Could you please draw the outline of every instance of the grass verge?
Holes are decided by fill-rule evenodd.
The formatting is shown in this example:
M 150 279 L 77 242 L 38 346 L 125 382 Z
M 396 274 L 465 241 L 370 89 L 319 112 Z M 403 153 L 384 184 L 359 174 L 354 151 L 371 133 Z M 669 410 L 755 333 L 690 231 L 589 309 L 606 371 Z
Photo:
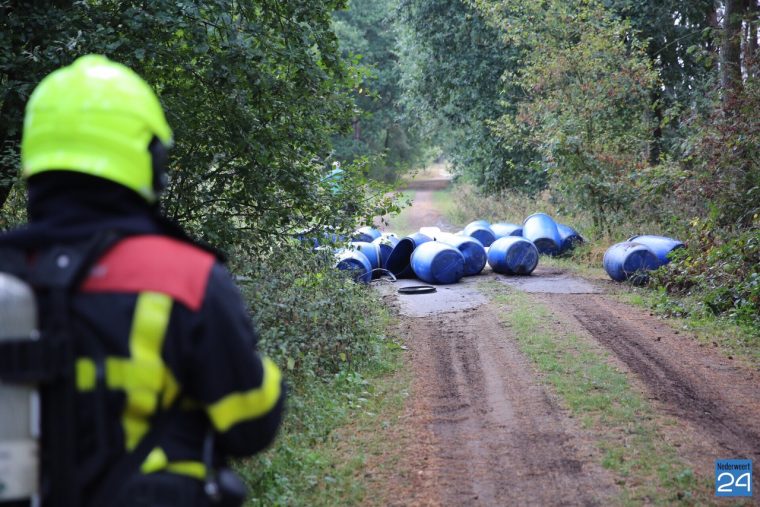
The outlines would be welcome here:
M 383 488 L 367 479 L 365 467 L 374 454 L 385 453 L 400 455 L 402 451 L 390 449 L 392 445 L 385 437 L 385 431 L 398 423 L 408 391 L 409 377 L 402 373 L 403 356 L 400 346 L 390 339 L 376 343 L 376 352 L 357 371 L 340 373 L 330 378 L 313 380 L 291 389 L 285 422 L 273 447 L 263 454 L 237 462 L 236 468 L 248 485 L 251 498 L 247 505 L 302 505 L 319 506 L 372 504 L 376 488 Z
M 726 266 L 740 266 L 752 255 L 744 250 L 755 248 L 757 241 L 747 241 L 736 246 L 737 252 L 725 246 L 716 249 L 716 256 L 726 267 L 717 262 L 707 265 L 704 273 L 692 273 L 693 277 L 712 280 L 709 289 L 693 290 L 685 295 L 667 294 L 662 288 L 670 284 L 669 278 L 664 278 L 660 288 L 635 288 L 628 285 L 620 285 L 619 295 L 624 301 L 648 308 L 658 315 L 669 318 L 668 323 L 680 329 L 687 329 L 696 335 L 702 344 L 717 347 L 724 356 L 736 357 L 756 368 L 760 365 L 760 327 L 732 318 L 730 310 L 719 316 L 708 308 L 709 299 L 734 294 L 737 282 L 721 271 L 731 272 Z M 638 233 L 672 235 L 687 241 L 688 231 L 676 229 L 668 230 L 667 225 L 652 220 L 642 223 L 620 223 L 615 226 L 613 233 L 595 228 L 587 214 L 567 215 L 546 193 L 536 196 L 527 196 L 512 192 L 506 192 L 493 196 L 480 195 L 475 188 L 466 184 L 460 184 L 450 189 L 448 198 L 439 202 L 440 209 L 452 223 L 466 223 L 474 219 L 484 218 L 493 221 L 512 221 L 519 224 L 525 216 L 537 211 L 547 212 L 557 220 L 571 225 L 586 238 L 587 243 L 575 249 L 569 257 L 553 258 L 542 256 L 540 262 L 542 266 L 560 268 L 590 279 L 610 280 L 603 269 L 603 257 L 608 247 Z M 744 285 L 748 286 L 755 282 L 744 280 Z
M 454 187 L 449 186 L 447 189 L 433 192 L 432 196 L 434 205 L 441 213 L 447 222 L 457 227 L 462 228 L 468 223 L 472 221 L 469 217 L 462 209 L 455 197 Z
M 555 320 L 548 309 L 525 294 L 495 282 L 482 284 L 481 289 L 491 297 L 494 302 L 506 306 L 501 318 L 512 327 L 521 350 L 542 374 L 544 379 L 562 399 L 566 408 L 595 435 L 597 445 L 602 453 L 602 465 L 618 477 L 617 482 L 621 487 L 619 505 L 708 505 L 717 503 L 713 488 L 712 477 L 698 476 L 678 455 L 675 449 L 663 439 L 658 428 L 675 422 L 657 414 L 649 403 L 639 395 L 629 382 L 625 374 L 611 365 L 607 353 L 588 337 L 560 331 L 547 325 Z
M 416 231 L 412 229 L 409 224 L 408 217 L 411 212 L 411 204 L 405 207 L 398 215 L 390 217 L 385 217 L 384 221 L 387 225 L 386 230 L 396 233 L 400 238 Z M 416 196 L 416 192 L 412 190 L 405 190 L 401 192 L 402 196 L 399 200 L 405 203 L 413 203 Z
M 686 331 L 694 335 L 702 346 L 713 347 L 730 359 L 736 359 L 754 369 L 760 369 L 760 335 L 757 328 L 752 326 L 743 326 L 728 318 L 722 318 L 701 309 L 693 309 L 700 303 L 693 298 L 671 296 L 660 290 L 635 287 L 628 287 L 627 291 L 619 293 L 616 297 L 623 302 L 651 310 L 656 314 L 667 318 L 666 322 L 677 329 Z

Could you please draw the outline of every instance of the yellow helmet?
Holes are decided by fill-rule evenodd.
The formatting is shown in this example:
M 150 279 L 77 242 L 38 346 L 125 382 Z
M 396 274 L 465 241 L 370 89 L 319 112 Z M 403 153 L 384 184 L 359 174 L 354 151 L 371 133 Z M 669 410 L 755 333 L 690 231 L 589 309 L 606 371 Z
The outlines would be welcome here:
M 148 84 L 129 68 L 98 55 L 82 56 L 70 65 L 54 71 L 42 80 L 32 94 L 26 108 L 21 149 L 22 175 L 28 177 L 48 171 L 63 170 L 74 171 L 107 179 L 132 189 L 151 203 L 157 199 L 155 188 L 151 154 L 148 149 L 154 137 L 167 147 L 171 144 L 172 133 L 157 97 Z

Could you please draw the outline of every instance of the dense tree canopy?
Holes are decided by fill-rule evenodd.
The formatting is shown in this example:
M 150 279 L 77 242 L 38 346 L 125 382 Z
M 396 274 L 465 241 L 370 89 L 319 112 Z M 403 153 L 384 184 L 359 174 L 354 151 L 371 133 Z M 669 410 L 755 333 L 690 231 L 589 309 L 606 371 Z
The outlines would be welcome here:
M 321 225 L 352 224 L 357 213 L 371 215 L 385 210 L 383 198 L 368 198 L 359 170 L 348 167 L 340 192 L 321 183 L 326 173 L 331 137 L 349 126 L 354 111 L 350 93 L 356 84 L 355 71 L 341 56 L 332 24 L 333 10 L 344 7 L 343 1 L 249 1 L 182 2 L 159 0 L 152 2 L 94 0 L 90 2 L 61 2 L 52 9 L 30 2 L 6 2 L 1 5 L 0 73 L 4 141 L 1 182 L 6 190 L 16 177 L 19 132 L 24 104 L 36 83 L 47 73 L 85 53 L 102 53 L 135 69 L 155 87 L 165 107 L 177 140 L 171 154 L 170 185 L 163 201 L 167 214 L 213 242 L 229 243 L 244 236 L 260 247 L 285 233 Z
M 543 173 L 537 173 L 532 150 L 528 146 L 504 145 L 490 128 L 489 122 L 505 114 L 516 114 L 515 99 L 521 95 L 518 83 L 501 82 L 504 72 L 519 65 L 522 50 L 503 38 L 495 27 L 489 25 L 480 13 L 465 0 L 405 0 L 399 4 L 401 26 L 399 44 L 401 51 L 406 108 L 416 119 L 420 130 L 429 138 L 441 145 L 458 174 L 463 174 L 487 189 L 493 190 L 505 187 L 533 189 L 543 186 Z
M 694 238 L 701 252 L 688 266 L 710 266 L 720 244 L 754 245 L 760 228 L 760 127 L 759 0 L 303 0 L 125 1 L 105 0 L 34 2 L 5 0 L 0 5 L 0 201 L 4 203 L 18 175 L 18 149 L 24 104 L 36 83 L 47 73 L 85 53 L 103 53 L 138 70 L 158 91 L 177 137 L 171 160 L 171 184 L 163 202 L 167 213 L 209 240 L 259 250 L 287 235 L 314 228 L 348 228 L 392 208 L 382 189 L 369 184 L 363 175 L 391 182 L 400 171 L 420 162 L 426 147 L 437 147 L 458 174 L 493 195 L 508 190 L 547 195 L 568 210 L 593 216 L 596 232 L 610 234 L 621 225 L 641 223 L 644 217 L 684 232 L 717 231 Z M 756 266 L 751 249 L 737 246 L 738 261 L 726 266 L 724 281 L 706 280 L 704 284 L 725 284 L 741 266 Z M 751 287 L 738 280 L 729 306 L 760 300 L 760 283 Z M 345 176 L 339 185 L 324 179 L 334 161 L 344 162 Z M 5 220 L 24 205 L 18 187 L 0 217 Z
M 359 62 L 365 73 L 354 94 L 356 107 L 352 130 L 348 135 L 340 137 L 336 143 L 335 158 L 351 161 L 362 156 L 370 158 L 370 173 L 373 177 L 390 182 L 420 159 L 424 145 L 414 133 L 410 131 L 411 123 L 400 103 L 402 92 L 402 68 L 398 65 L 397 46 L 397 29 L 394 23 L 396 0 L 352 0 L 346 9 L 336 13 L 334 26 L 346 59 L 360 58 Z

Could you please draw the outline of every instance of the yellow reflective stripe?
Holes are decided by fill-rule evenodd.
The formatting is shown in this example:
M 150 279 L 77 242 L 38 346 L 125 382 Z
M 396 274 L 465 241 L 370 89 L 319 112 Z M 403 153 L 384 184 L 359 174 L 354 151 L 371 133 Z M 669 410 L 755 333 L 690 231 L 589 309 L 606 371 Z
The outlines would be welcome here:
M 268 358 L 263 358 L 263 378 L 261 387 L 244 392 L 231 394 L 212 404 L 207 407 L 208 414 L 216 430 L 222 432 L 226 431 L 234 425 L 248 419 L 253 419 L 265 415 L 276 405 L 281 393 L 281 373 L 277 366 Z
M 160 471 L 166 468 L 168 464 L 168 458 L 165 453 L 160 447 L 155 447 L 148 455 L 145 459 L 140 468 L 140 471 L 144 474 L 146 474 Z
M 166 372 L 163 364 L 152 363 L 135 363 L 130 358 L 118 357 L 107 357 L 105 363 L 106 386 L 111 389 L 140 390 L 155 393 L 161 390 L 164 385 Z M 94 389 L 96 385 L 96 368 L 95 363 L 92 359 L 83 357 L 76 360 L 76 380 L 78 391 L 89 391 Z M 169 371 L 170 380 L 166 388 L 175 397 L 178 390 L 178 385 Z
M 80 358 L 76 360 L 76 386 L 79 391 L 89 391 L 94 389 L 96 384 L 96 367 L 94 361 L 88 358 Z
M 206 478 L 206 467 L 202 462 L 190 461 L 177 461 L 175 462 L 171 462 L 167 465 L 166 470 L 168 472 L 188 476 L 202 480 Z
M 162 408 L 166 409 L 170 406 L 179 393 L 179 384 L 169 368 L 164 368 L 164 388 L 162 392 L 161 402 Z
M 164 293 L 144 292 L 139 294 L 135 308 L 129 342 L 130 357 L 107 357 L 105 361 L 105 382 L 108 389 L 123 390 L 126 396 L 126 403 L 122 419 L 126 447 L 129 451 L 136 446 L 149 428 L 149 419 L 155 412 L 159 404 L 164 408 L 168 408 L 179 393 L 179 385 L 169 368 L 164 364 L 161 354 L 173 303 L 172 298 Z M 91 358 L 82 357 L 76 360 L 76 384 L 79 391 L 92 391 L 96 385 L 96 366 Z
M 108 386 L 124 388 L 127 399 L 122 421 L 125 437 L 125 445 L 128 451 L 134 449 L 149 428 L 148 417 L 155 411 L 161 390 L 166 380 L 165 367 L 161 355 L 164 340 L 170 317 L 173 300 L 166 294 L 151 292 L 143 292 L 138 295 L 129 339 L 130 359 L 108 358 L 106 367 Z
M 153 473 L 163 471 L 188 476 L 202 480 L 206 478 L 206 467 L 202 462 L 192 461 L 183 461 L 169 462 L 165 452 L 159 447 L 153 449 L 142 464 L 140 469 L 143 474 Z

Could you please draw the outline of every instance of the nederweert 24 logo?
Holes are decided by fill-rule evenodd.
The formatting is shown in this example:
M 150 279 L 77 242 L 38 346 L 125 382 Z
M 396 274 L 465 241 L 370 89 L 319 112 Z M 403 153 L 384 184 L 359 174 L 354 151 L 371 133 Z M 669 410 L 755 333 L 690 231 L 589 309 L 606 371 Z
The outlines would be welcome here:
M 752 496 L 752 460 L 738 460 L 716 460 L 715 465 L 716 489 L 716 496 Z

